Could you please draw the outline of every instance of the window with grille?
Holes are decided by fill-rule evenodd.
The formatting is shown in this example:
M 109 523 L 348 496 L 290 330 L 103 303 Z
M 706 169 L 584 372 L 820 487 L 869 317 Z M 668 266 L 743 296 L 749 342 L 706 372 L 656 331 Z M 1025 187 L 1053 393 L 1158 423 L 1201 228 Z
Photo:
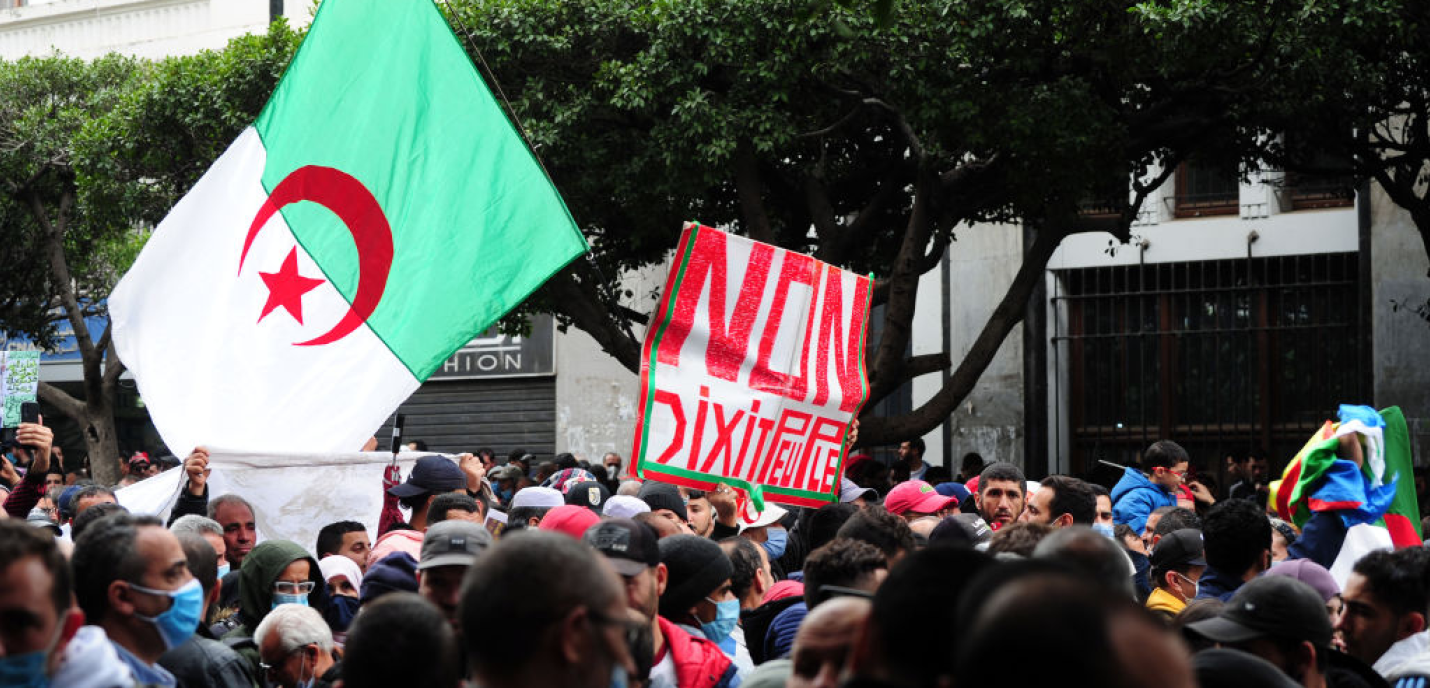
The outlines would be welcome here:
M 1259 448 L 1270 450 L 1274 463 L 1288 460 L 1339 404 L 1362 401 L 1369 390 L 1358 293 L 1357 253 L 1346 253 L 1060 270 L 1054 300 L 1065 316 L 1052 341 L 1070 388 L 1056 403 L 1065 407 L 1071 466 L 1076 475 L 1095 469 L 1098 458 L 1129 466 L 1149 443 L 1166 437 L 1181 443 L 1201 466 L 1215 470 L 1224 455 Z

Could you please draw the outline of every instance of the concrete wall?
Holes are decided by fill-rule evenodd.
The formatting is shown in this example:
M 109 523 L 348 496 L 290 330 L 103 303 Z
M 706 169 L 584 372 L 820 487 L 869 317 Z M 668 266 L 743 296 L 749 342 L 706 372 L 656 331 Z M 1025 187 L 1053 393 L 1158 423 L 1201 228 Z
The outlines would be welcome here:
M 1414 307 L 1426 305 L 1430 295 L 1430 259 L 1415 227 L 1406 212 L 1393 204 L 1378 186 L 1373 186 L 1371 196 L 1371 268 L 1372 272 L 1371 317 L 1373 331 L 1372 364 L 1374 379 L 1374 402 L 1377 407 L 1399 405 L 1408 420 L 1416 465 L 1430 464 L 1430 355 L 1426 352 L 1430 341 L 1430 322 L 1413 312 Z M 1397 311 L 1395 303 L 1403 304 Z
M 971 393 L 950 417 L 950 441 L 945 448 L 941 428 L 926 435 L 927 460 L 938 465 L 946 455 L 955 474 L 963 454 L 976 451 L 987 461 L 1006 461 L 1024 465 L 1022 329 L 1014 329 Z M 1022 261 L 1022 229 L 1012 225 L 981 225 L 959 228 L 949 256 L 950 266 L 949 291 L 951 302 L 949 329 L 950 355 L 955 367 L 960 363 L 1012 281 Z M 942 349 L 940 272 L 936 269 L 922 278 L 915 320 L 913 354 L 930 353 Z M 942 388 L 942 376 L 934 373 L 914 380 L 913 404 L 916 409 Z
M 53 0 L 23 7 L 0 10 L 0 58 L 12 59 L 27 55 L 42 56 L 56 51 L 69 56 L 93 58 L 112 52 L 153 59 L 220 48 L 233 38 L 250 33 L 265 33 L 269 22 L 269 0 Z M 312 2 L 305 0 L 285 0 L 284 15 L 293 26 L 303 26 L 311 21 Z

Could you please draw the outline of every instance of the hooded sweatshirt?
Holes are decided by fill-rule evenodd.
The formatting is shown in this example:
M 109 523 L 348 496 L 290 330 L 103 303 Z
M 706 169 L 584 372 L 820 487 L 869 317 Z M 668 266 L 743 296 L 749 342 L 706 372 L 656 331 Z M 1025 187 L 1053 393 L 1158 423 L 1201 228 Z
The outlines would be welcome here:
M 309 561 L 309 580 L 315 584 L 308 597 L 308 605 L 322 614 L 327 610 L 326 587 L 320 565 L 305 549 L 293 542 L 278 540 L 271 540 L 257 544 L 244 559 L 239 576 L 240 617 L 241 625 L 223 636 L 223 641 L 250 662 L 254 676 L 261 676 L 258 648 L 252 636 L 257 627 L 273 606 L 273 587 L 279 576 L 288 565 L 299 559 Z
M 88 625 L 80 628 L 65 648 L 63 657 L 56 673 L 53 677 L 52 685 L 73 688 L 127 688 L 135 683 L 129 668 L 121 660 L 101 627 Z
M 1173 493 L 1153 483 L 1138 469 L 1129 467 L 1111 492 L 1114 522 L 1126 524 L 1139 536 L 1145 528 L 1147 518 L 1153 510 L 1163 506 L 1177 506 L 1176 498 Z

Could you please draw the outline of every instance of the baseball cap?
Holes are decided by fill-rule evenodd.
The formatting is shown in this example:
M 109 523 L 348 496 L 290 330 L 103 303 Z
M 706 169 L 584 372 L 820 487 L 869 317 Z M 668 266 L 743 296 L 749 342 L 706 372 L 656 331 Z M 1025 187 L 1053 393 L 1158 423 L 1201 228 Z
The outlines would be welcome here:
M 597 481 L 583 481 L 571 485 L 565 495 L 565 504 L 585 507 L 594 511 L 599 514 L 607 501 L 611 496 L 609 489 Z
M 657 533 L 648 525 L 626 518 L 614 518 L 598 523 L 588 529 L 581 539 L 596 549 L 609 559 L 617 572 L 624 576 L 636 576 L 643 570 L 657 566 L 660 562 L 660 552 Z
M 445 457 L 438 455 L 428 455 L 417 459 L 406 481 L 389 489 L 388 494 L 400 498 L 407 498 L 429 493 L 449 492 L 467 487 L 466 477 L 456 463 Z
M 553 508 L 564 504 L 564 497 L 555 489 L 544 487 L 535 486 L 521 489 L 513 497 L 510 508 L 515 509 L 525 507 Z
M 1206 566 L 1202 534 L 1198 529 L 1187 528 L 1171 532 L 1159 539 L 1149 557 L 1151 565 L 1155 567 L 1166 567 L 1187 565 L 1196 566 Z
M 688 517 L 684 501 L 675 485 L 648 480 L 641 485 L 637 497 L 645 501 L 652 511 L 667 509 L 675 513 L 681 521 L 687 521 Z
M 758 515 L 754 522 L 746 524 L 742 521 L 739 525 L 739 532 L 742 533 L 749 529 L 764 527 L 774 524 L 781 520 L 789 512 L 776 504 L 769 504 L 765 510 Z
M 54 535 L 58 536 L 62 534 L 62 530 L 49 516 L 46 512 L 37 507 L 31 510 L 27 516 L 26 521 L 32 526 L 41 527 L 50 530 Z
M 1296 579 L 1284 576 L 1262 576 L 1248 582 L 1238 589 L 1219 616 L 1190 624 L 1187 628 L 1213 641 L 1223 643 L 1238 643 L 1266 636 L 1312 642 L 1318 648 L 1329 647 L 1333 631 L 1321 595 L 1308 585 Z
M 603 507 L 603 514 L 610 517 L 623 518 L 631 518 L 640 513 L 646 513 L 651 511 L 650 507 L 643 501 L 638 498 L 627 495 L 614 495 L 609 498 Z
M 482 552 L 493 544 L 493 538 L 485 528 L 476 523 L 459 520 L 446 520 L 433 525 L 427 529 L 422 542 L 420 561 L 416 567 L 419 571 L 442 566 L 470 566 Z
M 575 539 L 580 539 L 588 528 L 600 521 L 600 516 L 591 510 L 582 506 L 564 504 L 550 510 L 541 521 L 538 528 L 542 530 L 564 533 Z
M 840 485 L 839 501 L 843 503 L 849 503 L 861 497 L 868 501 L 877 501 L 879 497 L 879 493 L 874 489 L 861 487 L 848 478 L 841 478 Z
M 907 512 L 932 513 L 957 505 L 957 499 L 940 495 L 929 483 L 919 480 L 909 480 L 899 484 L 890 490 L 884 501 L 885 508 L 891 513 L 901 515 Z
M 970 491 L 965 485 L 955 482 L 946 482 L 935 486 L 935 491 L 940 494 L 945 496 L 952 497 L 961 502 L 970 496 Z
M 947 540 L 953 544 L 966 538 L 969 544 L 976 545 L 986 542 L 992 538 L 992 530 L 984 519 L 978 513 L 961 513 L 947 517 L 935 527 L 929 535 L 930 544 Z
M 1309 559 L 1288 559 L 1273 566 L 1265 572 L 1265 576 L 1284 576 L 1296 579 L 1308 585 L 1319 593 L 1324 601 L 1328 601 L 1341 592 L 1340 588 L 1331 573 L 1321 565 Z
M 493 469 L 488 474 L 489 480 L 509 480 L 521 477 L 521 471 L 519 467 L 509 465 L 505 465 Z

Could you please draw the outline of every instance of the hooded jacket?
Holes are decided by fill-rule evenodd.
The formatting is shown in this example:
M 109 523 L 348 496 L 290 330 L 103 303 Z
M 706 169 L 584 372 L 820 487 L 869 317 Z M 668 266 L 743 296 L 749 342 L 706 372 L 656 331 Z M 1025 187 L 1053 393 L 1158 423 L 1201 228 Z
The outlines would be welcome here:
M 736 681 L 736 667 L 717 645 L 703 638 L 694 637 L 663 617 L 657 617 L 660 629 L 675 667 L 677 687 L 682 688 L 729 688 Z
M 1148 598 L 1145 605 L 1147 609 L 1159 615 L 1165 621 L 1169 621 L 1186 607 L 1186 602 L 1160 587 L 1154 589 Z
M 1153 510 L 1163 506 L 1177 506 L 1175 494 L 1153 483 L 1138 469 L 1129 467 L 1111 492 L 1114 522 L 1126 524 L 1139 536 L 1145 528 L 1147 518 Z
M 129 668 L 121 660 L 101 627 L 88 625 L 80 628 L 65 648 L 62 659 L 52 681 L 52 685 L 73 688 L 129 688 L 135 684 Z
M 253 638 L 254 631 L 273 606 L 273 586 L 278 577 L 289 564 L 300 559 L 309 561 L 309 580 L 315 584 L 308 597 L 308 604 L 321 614 L 327 611 L 326 586 L 318 563 L 303 547 L 288 541 L 275 540 L 258 543 L 244 559 L 239 575 L 240 625 L 223 636 L 223 641 L 248 662 L 251 673 L 255 676 L 261 676 L 259 649 Z

